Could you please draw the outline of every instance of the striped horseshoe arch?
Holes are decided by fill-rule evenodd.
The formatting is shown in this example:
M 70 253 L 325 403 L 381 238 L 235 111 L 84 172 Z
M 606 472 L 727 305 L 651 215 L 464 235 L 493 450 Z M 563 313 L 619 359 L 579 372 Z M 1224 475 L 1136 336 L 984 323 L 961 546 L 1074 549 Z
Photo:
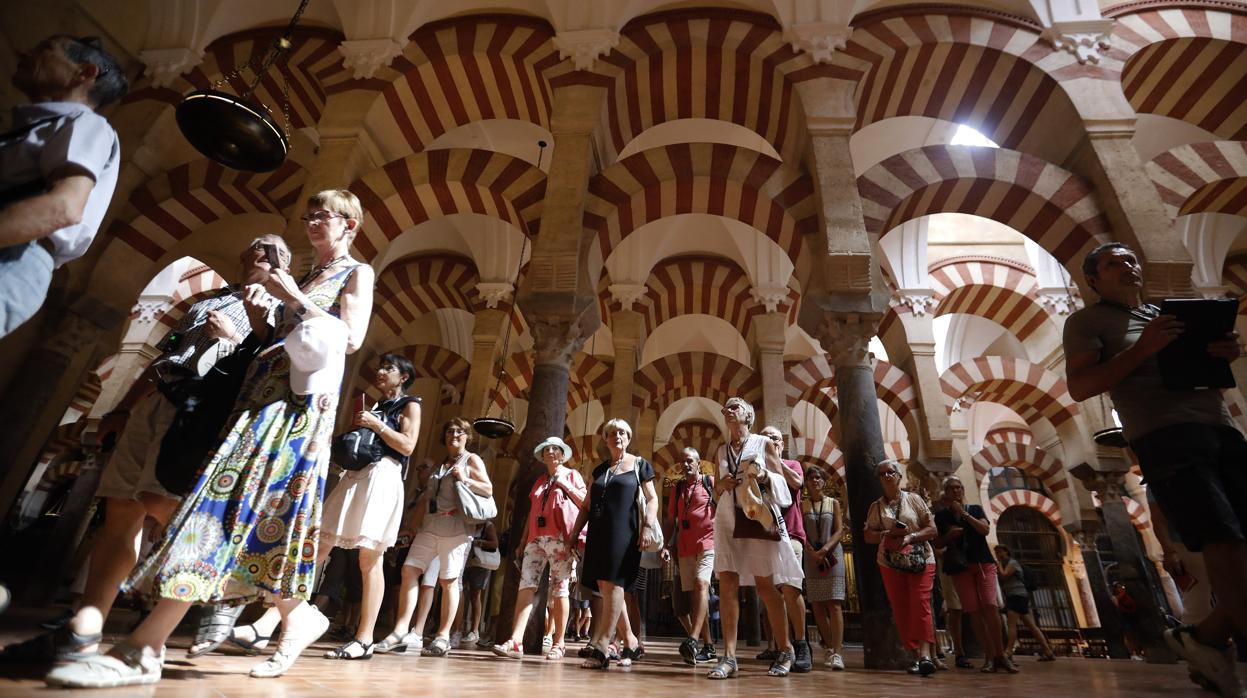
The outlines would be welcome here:
M 963 396 L 972 395 L 976 401 L 998 403 L 1010 408 L 1030 424 L 1044 420 L 1057 429 L 1079 412 L 1078 406 L 1070 397 L 1064 380 L 1042 367 L 1022 359 L 994 356 L 972 358 L 950 367 L 940 377 L 941 387 L 946 399 L 946 407 L 951 414 L 954 401 Z
M 1070 53 L 1054 50 L 1041 38 L 1039 27 L 1003 14 L 966 8 L 944 14 L 928 14 L 926 8 L 884 10 L 855 18 L 855 28 L 846 48 L 836 53 L 835 61 L 862 74 L 857 91 L 857 130 L 895 116 L 923 116 L 971 126 L 1005 148 L 1031 152 L 1052 162 L 1063 162 L 1075 146 L 1082 131 L 1080 118 L 1059 80 L 1103 76 L 1097 67 L 1080 65 Z M 931 66 L 939 66 L 939 76 L 933 75 Z
M 808 175 L 754 150 L 721 144 L 684 143 L 641 151 L 600 172 L 590 180 L 584 215 L 584 227 L 596 233 L 603 259 L 609 259 L 611 252 L 635 230 L 652 221 L 679 214 L 700 213 L 733 218 L 759 230 L 785 251 L 795 266 L 802 253 L 802 235 L 816 231 L 818 222 L 813 183 Z
M 188 238 L 205 225 L 236 215 L 248 213 L 274 214 L 288 220 L 297 202 L 307 172 L 290 158 L 272 173 L 253 173 L 230 169 L 206 159 L 199 159 L 176 167 L 136 188 L 129 199 L 127 207 L 109 228 L 108 236 L 132 248 L 149 261 L 157 261 L 175 245 Z
M 1110 227 L 1090 185 L 1085 179 L 1033 156 L 1011 150 L 968 146 L 936 145 L 911 150 L 885 159 L 857 178 L 867 232 L 878 236 L 909 220 L 936 213 L 953 212 L 980 216 L 1007 225 L 1036 242 L 1063 264 L 1079 259 L 1099 242 L 1107 239 Z
M 357 195 L 372 221 L 354 241 L 354 246 L 367 261 L 374 260 L 402 233 L 432 218 L 459 213 L 476 213 L 498 218 L 530 236 L 536 233 L 545 191 L 545 174 L 533 165 L 508 155 L 488 150 L 454 148 L 418 153 L 389 163 L 365 175 L 351 185 L 349 189 Z
M 787 363 L 784 370 L 787 377 L 786 397 L 789 407 L 795 406 L 799 401 L 807 401 L 826 412 L 829 419 L 834 419 L 836 411 L 826 411 L 834 406 L 834 368 L 824 355 L 817 355 L 799 363 Z M 880 359 L 876 359 L 874 367 L 874 377 L 877 398 L 893 410 L 904 425 L 911 440 L 917 439 L 922 430 L 917 418 L 919 410 L 916 391 L 912 378 L 900 368 Z M 825 392 L 825 388 L 832 388 L 831 393 Z
M 985 448 L 997 444 L 1020 444 L 1024 445 L 1034 443 L 1034 438 L 1033 434 L 1029 429 L 1018 427 L 997 427 L 989 431 L 985 436 L 983 442 Z
M 1050 312 L 1036 300 L 1038 286 L 1033 270 L 1015 261 L 1002 258 L 981 258 L 957 257 L 944 260 L 930 266 L 929 277 L 937 304 L 934 315 L 939 316 L 952 313 L 972 314 L 994 321 L 1015 335 L 1019 341 L 1025 342 L 1050 320 Z M 898 313 L 910 312 L 909 306 L 902 304 L 896 309 Z
M 613 164 L 628 143 L 654 125 L 685 118 L 701 118 L 727 121 L 751 130 L 773 145 L 785 162 L 799 162 L 804 116 L 793 82 L 819 76 L 853 77 L 829 65 L 815 66 L 807 53 L 793 51 L 771 16 L 738 11 L 690 10 L 647 15 L 631 22 L 622 30 L 619 45 L 595 66 L 595 71 L 608 77 L 604 161 Z
M 396 336 L 401 336 L 404 328 L 420 316 L 441 308 L 457 309 L 473 314 L 485 306 L 474 290 L 480 279 L 475 264 L 467 258 L 454 255 L 420 255 L 406 258 L 388 266 L 379 276 L 376 283 L 374 314 Z
M 762 400 L 761 380 L 751 367 L 723 355 L 701 352 L 683 352 L 662 357 L 641 367 L 636 375 L 633 405 L 638 410 L 653 409 L 660 414 L 671 404 L 684 397 L 705 397 L 721 404 L 730 397 L 737 396 L 752 404 L 760 404 Z
M 723 442 L 722 432 L 717 425 L 697 420 L 688 420 L 681 423 L 674 428 L 670 437 L 663 447 L 655 452 L 655 466 L 666 472 L 679 472 L 675 470 L 683 449 L 689 447 L 696 449 L 703 460 L 713 463 L 718 449 Z
M 1054 495 L 1069 488 L 1070 484 L 1061 462 L 1046 451 L 1031 444 L 1005 442 L 986 446 L 972 457 L 972 464 L 977 477 L 981 480 L 989 476 L 991 469 L 997 467 L 1012 467 L 1035 476 L 1042 481 L 1047 490 Z
M 1216 141 L 1195 143 L 1177 147 L 1159 155 L 1147 164 L 1147 169 L 1167 209 L 1173 217 L 1197 213 L 1222 213 L 1247 217 L 1247 141 Z
M 360 361 L 357 373 L 361 381 L 358 385 L 366 386 L 364 391 L 370 398 L 377 399 L 381 394 L 370 384 L 376 367 L 375 362 L 378 357 L 385 353 L 399 354 L 412 361 L 417 378 L 434 378 L 452 389 L 441 393 L 441 403 L 445 405 L 458 404 L 461 400 L 454 400 L 455 395 L 462 396 L 465 391 L 470 367 L 468 361 L 457 353 L 445 347 L 426 344 L 413 344 L 380 352 L 364 361 Z
M 1040 512 L 1060 531 L 1062 524 L 1062 519 L 1059 507 L 1053 500 L 1040 493 L 1028 490 L 1009 490 L 992 497 L 988 503 L 987 512 L 991 525 L 995 523 L 1006 509 L 1015 506 L 1029 507 Z
M 1164 3 L 1126 3 L 1118 13 L 1106 12 L 1105 16 L 1117 18 L 1112 37 L 1111 57 L 1122 62 L 1121 77 L 1122 88 L 1132 107 L 1139 113 L 1155 114 L 1186 121 L 1228 140 L 1247 139 L 1247 103 L 1241 98 L 1247 79 L 1247 8 L 1231 3 L 1175 3 L 1163 8 Z
M 437 137 L 459 126 L 488 119 L 509 119 L 529 122 L 548 130 L 552 98 L 547 74 L 566 70 L 552 42 L 553 31 L 545 21 L 514 15 L 487 15 L 448 19 L 423 26 L 412 35 L 402 53 L 370 79 L 356 79 L 343 74 L 325 88 L 329 95 L 358 89 L 378 93 L 364 120 L 373 132 L 380 150 L 392 158 L 422 151 Z
M 803 463 L 816 465 L 826 471 L 830 476 L 838 478 L 842 485 L 844 481 L 845 458 L 843 453 L 833 441 L 828 439 L 801 438 L 803 439 L 794 439 L 794 452 L 793 458 Z

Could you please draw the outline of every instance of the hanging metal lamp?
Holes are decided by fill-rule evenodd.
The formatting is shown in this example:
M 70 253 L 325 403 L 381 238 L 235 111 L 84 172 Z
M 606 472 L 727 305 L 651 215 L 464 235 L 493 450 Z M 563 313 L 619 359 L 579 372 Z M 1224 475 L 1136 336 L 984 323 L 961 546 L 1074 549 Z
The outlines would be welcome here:
M 256 172 L 267 172 L 277 169 L 284 161 L 289 149 L 289 90 L 288 67 L 283 64 L 282 77 L 283 91 L 281 108 L 284 119 L 284 127 L 276 122 L 270 109 L 255 98 L 255 92 L 267 72 L 279 58 L 284 59 L 292 47 L 291 36 L 309 1 L 302 0 L 297 10 L 282 36 L 275 40 L 264 55 L 220 78 L 208 89 L 195 91 L 186 96 L 175 110 L 176 121 L 185 138 L 204 156 L 232 169 Z M 252 68 L 255 77 L 241 97 L 223 91 L 231 79 L 239 77 L 246 68 Z

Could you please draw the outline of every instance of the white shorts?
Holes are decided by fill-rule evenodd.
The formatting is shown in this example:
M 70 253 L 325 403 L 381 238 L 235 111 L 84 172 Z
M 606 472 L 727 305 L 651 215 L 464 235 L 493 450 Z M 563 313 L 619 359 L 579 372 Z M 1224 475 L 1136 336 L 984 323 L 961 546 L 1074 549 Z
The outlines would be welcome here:
M 695 590 L 696 584 L 699 580 L 709 584 L 713 574 L 715 554 L 713 550 L 706 550 L 695 555 L 679 556 L 678 561 L 680 584 L 681 591 L 690 592 Z
M 404 564 L 426 571 L 435 561 L 440 567 L 438 578 L 442 580 L 458 579 L 461 575 L 466 563 L 472 540 L 470 535 L 438 536 L 421 530 L 416 536 L 411 546 Z
M 179 498 L 165 490 L 156 477 L 155 469 L 162 441 L 176 414 L 176 409 L 160 392 L 153 392 L 140 400 L 133 409 L 100 478 L 96 496 L 106 498 L 137 499 L 141 493 L 148 492 L 164 497 Z

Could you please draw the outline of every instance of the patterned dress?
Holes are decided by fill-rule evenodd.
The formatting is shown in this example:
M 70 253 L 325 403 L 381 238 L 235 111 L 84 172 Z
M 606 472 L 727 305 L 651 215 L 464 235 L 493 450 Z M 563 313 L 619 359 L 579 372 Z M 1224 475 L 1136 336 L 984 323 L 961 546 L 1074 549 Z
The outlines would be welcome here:
M 309 599 L 315 575 L 322 502 L 338 399 L 338 393 L 296 395 L 289 386 L 289 356 L 284 350 L 285 338 L 301 319 L 283 308 L 279 313 L 275 340 L 252 363 L 234 408 L 223 443 L 211 456 L 195 487 L 176 512 L 159 547 L 133 572 L 122 588 L 149 596 L 201 603 L 246 603 L 271 593 L 284 598 Z M 317 307 L 338 317 L 341 295 L 358 265 L 340 270 L 303 291 Z

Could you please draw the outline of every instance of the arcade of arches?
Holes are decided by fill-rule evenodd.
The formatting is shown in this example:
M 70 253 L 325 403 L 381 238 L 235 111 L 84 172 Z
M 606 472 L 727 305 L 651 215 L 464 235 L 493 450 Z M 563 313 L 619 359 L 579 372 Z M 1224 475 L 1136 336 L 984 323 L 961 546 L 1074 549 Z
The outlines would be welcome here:
M 0 502 L 11 526 L 24 527 L 43 514 L 94 461 L 82 455 L 97 422 L 156 353 L 155 343 L 195 300 L 232 280 L 236 250 L 260 232 L 284 232 L 306 267 L 308 246 L 297 221 L 309 192 L 346 186 L 363 200 L 367 218 L 353 252 L 377 271 L 376 307 L 364 349 L 350 357 L 344 396 L 369 390 L 363 376 L 381 352 L 401 352 L 415 363 L 426 418 L 417 456 L 439 456 L 429 431 L 451 416 L 505 415 L 518 425 L 514 438 L 480 444 L 501 492 L 533 475 L 524 453 L 550 432 L 564 435 L 586 469 L 606 453 L 597 435 L 605 419 L 622 416 L 635 426 L 634 450 L 668 473 L 684 445 L 710 455 L 721 441 L 719 402 L 739 394 L 788 435 L 790 457 L 825 468 L 852 515 L 874 494 L 869 465 L 887 455 L 907 465 L 907 487 L 931 494 L 942 475 L 957 472 L 1050 591 L 1039 615 L 1048 627 L 1095 629 L 1108 622 L 1103 588 L 1107 541 L 1118 563 L 1106 573 L 1155 581 L 1158 604 L 1178 605 L 1172 582 L 1157 565 L 1123 563 L 1132 554 L 1152 562 L 1158 550 L 1140 477 L 1127 452 L 1095 445 L 1092 434 L 1113 424 L 1110 402 L 1071 400 L 1064 381 L 1061 325 L 1089 296 L 1077 263 L 1099 241 L 1126 241 L 1145 259 L 1149 297 L 1242 295 L 1247 285 L 1247 59 L 1247 7 L 1237 2 L 994 0 L 910 4 L 888 0 L 677 2 L 546 1 L 401 3 L 385 0 L 312 0 L 287 67 L 292 152 L 284 166 L 270 174 L 237 173 L 205 160 L 180 137 L 172 116 L 177 100 L 263 52 L 296 3 L 59 0 L 4 8 L 0 70 L 41 30 L 104 35 L 140 77 L 126 100 L 107 114 L 123 139 L 123 171 L 113 205 L 89 256 L 59 271 L 49 304 L 37 320 L 1 343 Z M 1247 425 L 1242 394 L 1228 391 L 1233 413 Z M 273 79 L 258 94 L 271 102 L 283 92 Z

